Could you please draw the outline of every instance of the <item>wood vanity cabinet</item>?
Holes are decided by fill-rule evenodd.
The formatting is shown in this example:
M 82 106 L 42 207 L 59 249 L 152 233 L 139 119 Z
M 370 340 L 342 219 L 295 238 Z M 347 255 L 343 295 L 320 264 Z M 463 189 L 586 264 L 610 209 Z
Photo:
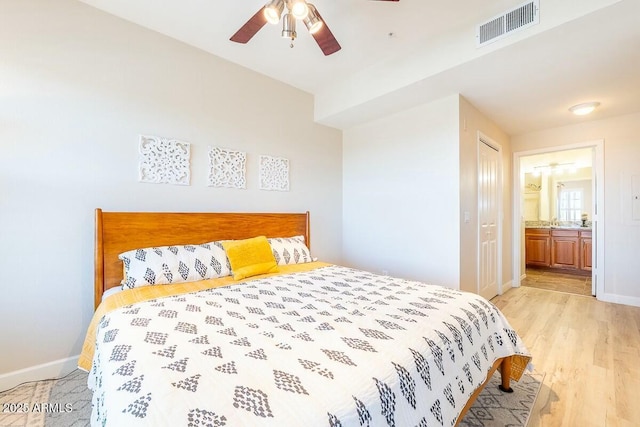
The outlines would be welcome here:
M 525 232 L 525 243 L 526 265 L 529 265 L 545 267 L 549 267 L 550 263 L 550 229 L 527 228 Z
M 580 262 L 579 258 L 580 254 L 579 230 L 567 230 L 551 229 L 551 267 L 557 268 L 574 269 L 580 269 Z
M 580 268 L 586 271 L 592 271 L 592 231 L 581 231 L 580 242 L 581 259 L 581 263 Z
M 591 271 L 592 255 L 592 249 L 591 230 L 569 229 L 527 228 L 525 232 L 525 257 L 527 266 L 549 267 L 567 270 L 584 271 Z

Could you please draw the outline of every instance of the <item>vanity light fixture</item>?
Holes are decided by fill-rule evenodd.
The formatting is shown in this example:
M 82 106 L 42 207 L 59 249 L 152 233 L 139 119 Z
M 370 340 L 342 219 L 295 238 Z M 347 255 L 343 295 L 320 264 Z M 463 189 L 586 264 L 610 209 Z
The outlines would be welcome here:
M 534 166 L 532 173 L 533 176 L 537 177 L 542 174 L 546 175 L 555 174 L 561 174 L 567 172 L 572 173 L 576 173 L 577 169 L 576 165 L 572 162 L 566 163 L 558 163 L 554 162 L 544 165 Z
M 586 102 L 588 103 L 583 103 L 575 105 L 569 108 L 569 109 L 573 114 L 578 115 L 580 116 L 589 114 L 595 110 L 600 104 L 599 102 Z

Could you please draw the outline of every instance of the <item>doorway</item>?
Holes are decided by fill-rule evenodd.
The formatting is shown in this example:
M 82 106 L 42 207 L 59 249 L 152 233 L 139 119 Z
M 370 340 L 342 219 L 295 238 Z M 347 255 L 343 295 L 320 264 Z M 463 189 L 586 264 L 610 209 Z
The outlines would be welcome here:
M 603 141 L 596 141 L 514 153 L 514 249 L 513 266 L 515 286 L 526 285 L 595 296 L 602 292 L 603 286 L 599 278 L 603 277 L 603 186 Z

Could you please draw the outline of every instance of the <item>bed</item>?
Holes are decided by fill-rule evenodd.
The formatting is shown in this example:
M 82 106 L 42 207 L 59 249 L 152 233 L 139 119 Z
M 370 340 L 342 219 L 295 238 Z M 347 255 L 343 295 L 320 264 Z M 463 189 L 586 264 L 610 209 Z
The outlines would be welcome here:
M 309 213 L 143 213 L 105 212 L 96 208 L 95 277 L 95 312 L 85 340 L 78 367 L 89 372 L 88 386 L 93 392 L 92 425 L 145 425 L 278 426 L 317 425 L 340 426 L 456 426 L 494 372 L 500 370 L 503 390 L 509 391 L 510 379 L 519 380 L 530 360 L 530 354 L 497 307 L 477 295 L 320 262 L 305 256 L 299 262 L 290 257 L 276 271 L 235 280 L 230 275 L 163 285 L 132 287 L 103 299 L 104 292 L 127 285 L 121 254 L 147 248 L 186 245 L 217 249 L 210 242 L 242 241 L 259 236 L 286 241 L 301 235 L 308 251 L 310 247 Z

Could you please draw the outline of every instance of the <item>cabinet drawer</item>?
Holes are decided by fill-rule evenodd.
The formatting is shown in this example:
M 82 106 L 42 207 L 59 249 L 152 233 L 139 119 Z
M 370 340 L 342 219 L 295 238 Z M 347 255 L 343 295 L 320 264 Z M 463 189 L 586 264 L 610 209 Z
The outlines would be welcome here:
M 564 230 L 553 229 L 555 230 L 551 230 L 551 235 L 554 237 L 579 237 L 580 230 Z
M 525 235 L 542 235 L 547 236 L 551 233 L 549 229 L 539 228 L 526 228 L 525 231 Z
M 592 231 L 580 231 L 580 236 L 583 238 L 592 238 Z

